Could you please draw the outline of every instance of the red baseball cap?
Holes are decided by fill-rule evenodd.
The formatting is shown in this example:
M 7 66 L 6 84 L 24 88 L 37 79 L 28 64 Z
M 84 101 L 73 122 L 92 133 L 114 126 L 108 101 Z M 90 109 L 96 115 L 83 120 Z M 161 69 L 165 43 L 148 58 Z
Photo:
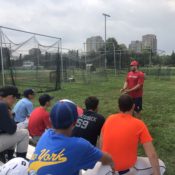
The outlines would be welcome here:
M 138 66 L 140 64 L 135 60 L 131 62 L 130 65 L 131 66 Z

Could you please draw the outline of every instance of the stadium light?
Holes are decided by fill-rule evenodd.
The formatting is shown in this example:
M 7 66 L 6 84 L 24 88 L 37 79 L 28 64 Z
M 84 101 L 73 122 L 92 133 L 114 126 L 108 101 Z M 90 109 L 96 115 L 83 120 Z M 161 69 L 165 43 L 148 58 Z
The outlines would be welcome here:
M 86 51 L 87 53 L 86 48 L 86 43 L 83 43 L 84 47 L 85 60 L 85 65 L 87 64 L 86 53 L 87 55 Z
M 105 22 L 105 70 L 107 66 L 106 67 L 107 62 L 106 53 L 106 17 L 112 17 L 110 15 L 103 13 L 102 15 L 104 16 Z

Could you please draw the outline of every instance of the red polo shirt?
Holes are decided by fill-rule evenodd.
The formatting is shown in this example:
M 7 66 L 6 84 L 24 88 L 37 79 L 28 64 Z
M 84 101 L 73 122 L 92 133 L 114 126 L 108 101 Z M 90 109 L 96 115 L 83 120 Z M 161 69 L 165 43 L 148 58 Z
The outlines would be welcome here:
M 51 128 L 51 124 L 49 116 L 49 112 L 48 111 L 47 112 L 45 108 L 41 107 L 38 107 L 34 109 L 29 118 L 29 122 L 28 127 L 29 132 L 32 137 L 35 136 L 41 136 L 45 130 L 45 129 L 50 128 Z
M 127 75 L 126 80 L 128 84 L 128 89 L 130 89 L 134 87 L 138 84 L 142 85 L 140 86 L 141 87 L 136 90 L 129 93 L 130 96 L 134 98 L 141 97 L 143 96 L 143 91 L 144 77 L 144 73 L 140 71 L 135 71 L 137 72 L 130 71 Z

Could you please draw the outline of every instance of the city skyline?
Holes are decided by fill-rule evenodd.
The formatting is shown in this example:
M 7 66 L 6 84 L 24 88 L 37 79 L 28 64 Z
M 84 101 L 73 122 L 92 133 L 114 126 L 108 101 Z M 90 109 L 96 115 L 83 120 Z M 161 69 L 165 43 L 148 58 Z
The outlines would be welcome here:
M 154 53 L 158 53 L 159 51 L 159 50 L 164 52 L 164 51 L 157 48 L 157 39 L 156 35 L 152 34 L 146 34 L 142 36 L 142 40 L 135 40 L 131 41 L 131 43 L 129 45 L 128 50 L 140 53 L 145 50 L 149 50 L 153 52 Z
M 124 0 L 126 1 L 118 0 L 119 1 L 111 0 L 107 1 L 101 0 L 91 0 L 83 1 L 77 0 L 73 1 L 67 0 L 63 1 L 44 0 L 46 1 L 36 0 L 27 1 L 17 0 L 13 1 L 7 0 L 1 0 L 0 13 L 0 25 L 38 33 L 61 37 L 63 40 L 63 47 L 74 49 L 83 49 L 83 44 L 88 37 L 100 35 L 104 38 L 104 17 L 101 13 L 108 13 L 111 17 L 107 19 L 107 38 L 112 37 L 116 38 L 118 43 L 123 43 L 128 46 L 132 40 L 139 40 L 143 35 L 151 33 L 156 35 L 159 41 L 157 48 L 161 50 L 165 50 L 169 55 L 175 48 L 175 37 L 174 32 L 175 24 L 172 22 L 175 16 L 175 2 L 172 0 L 157 0 L 153 1 L 149 0 Z

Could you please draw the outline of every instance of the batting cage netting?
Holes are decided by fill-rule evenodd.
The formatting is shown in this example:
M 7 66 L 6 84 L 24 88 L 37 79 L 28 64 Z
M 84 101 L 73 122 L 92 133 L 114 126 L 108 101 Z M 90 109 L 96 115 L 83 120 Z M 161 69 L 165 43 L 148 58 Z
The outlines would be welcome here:
M 15 85 L 21 89 L 24 89 L 30 87 L 34 88 L 38 92 L 50 91 L 59 89 L 61 82 L 61 60 L 59 52 L 60 44 L 60 38 L 43 35 L 19 30 L 2 27 L 0 27 L 0 61 L 1 59 L 0 66 L 0 85 Z
M 152 52 L 139 53 L 129 52 L 126 47 L 122 47 L 112 40 L 106 41 L 106 47 L 104 42 L 100 44 L 96 42 L 88 43 L 89 42 L 84 43 L 84 50 L 72 50 L 62 47 L 61 38 L 34 33 L 0 26 L 0 86 L 9 85 L 15 85 L 22 90 L 29 87 L 33 88 L 38 92 L 50 91 L 60 89 L 62 82 L 67 83 L 84 83 L 86 84 L 104 82 L 108 80 L 112 76 L 117 76 L 120 74 L 126 74 L 129 70 L 131 60 L 134 59 L 138 61 L 141 69 L 148 76 L 153 76 L 156 78 L 169 80 L 172 74 L 173 76 L 175 71 L 168 67 L 163 67 L 159 54 L 152 54 Z
M 91 83 L 101 81 L 105 81 L 107 77 L 106 74 L 104 66 L 104 54 L 102 53 L 97 53 L 99 54 L 94 53 L 92 56 L 92 53 L 79 52 L 78 50 L 69 50 L 64 48 L 62 49 L 63 67 L 63 72 L 64 78 L 63 76 L 64 82 L 68 82 L 85 83 Z
M 117 49 L 111 42 L 109 46 L 109 43 L 105 52 L 104 46 L 103 42 L 98 49 L 87 49 L 83 51 L 74 50 L 70 50 L 65 48 L 62 48 L 63 68 L 64 82 L 70 82 L 85 83 L 87 84 L 97 82 L 103 82 L 108 80 L 109 76 L 117 76 L 122 70 L 123 69 L 128 67 L 130 60 L 129 55 L 126 50 Z M 87 42 L 83 44 L 87 45 Z M 95 43 L 90 43 L 93 44 Z

